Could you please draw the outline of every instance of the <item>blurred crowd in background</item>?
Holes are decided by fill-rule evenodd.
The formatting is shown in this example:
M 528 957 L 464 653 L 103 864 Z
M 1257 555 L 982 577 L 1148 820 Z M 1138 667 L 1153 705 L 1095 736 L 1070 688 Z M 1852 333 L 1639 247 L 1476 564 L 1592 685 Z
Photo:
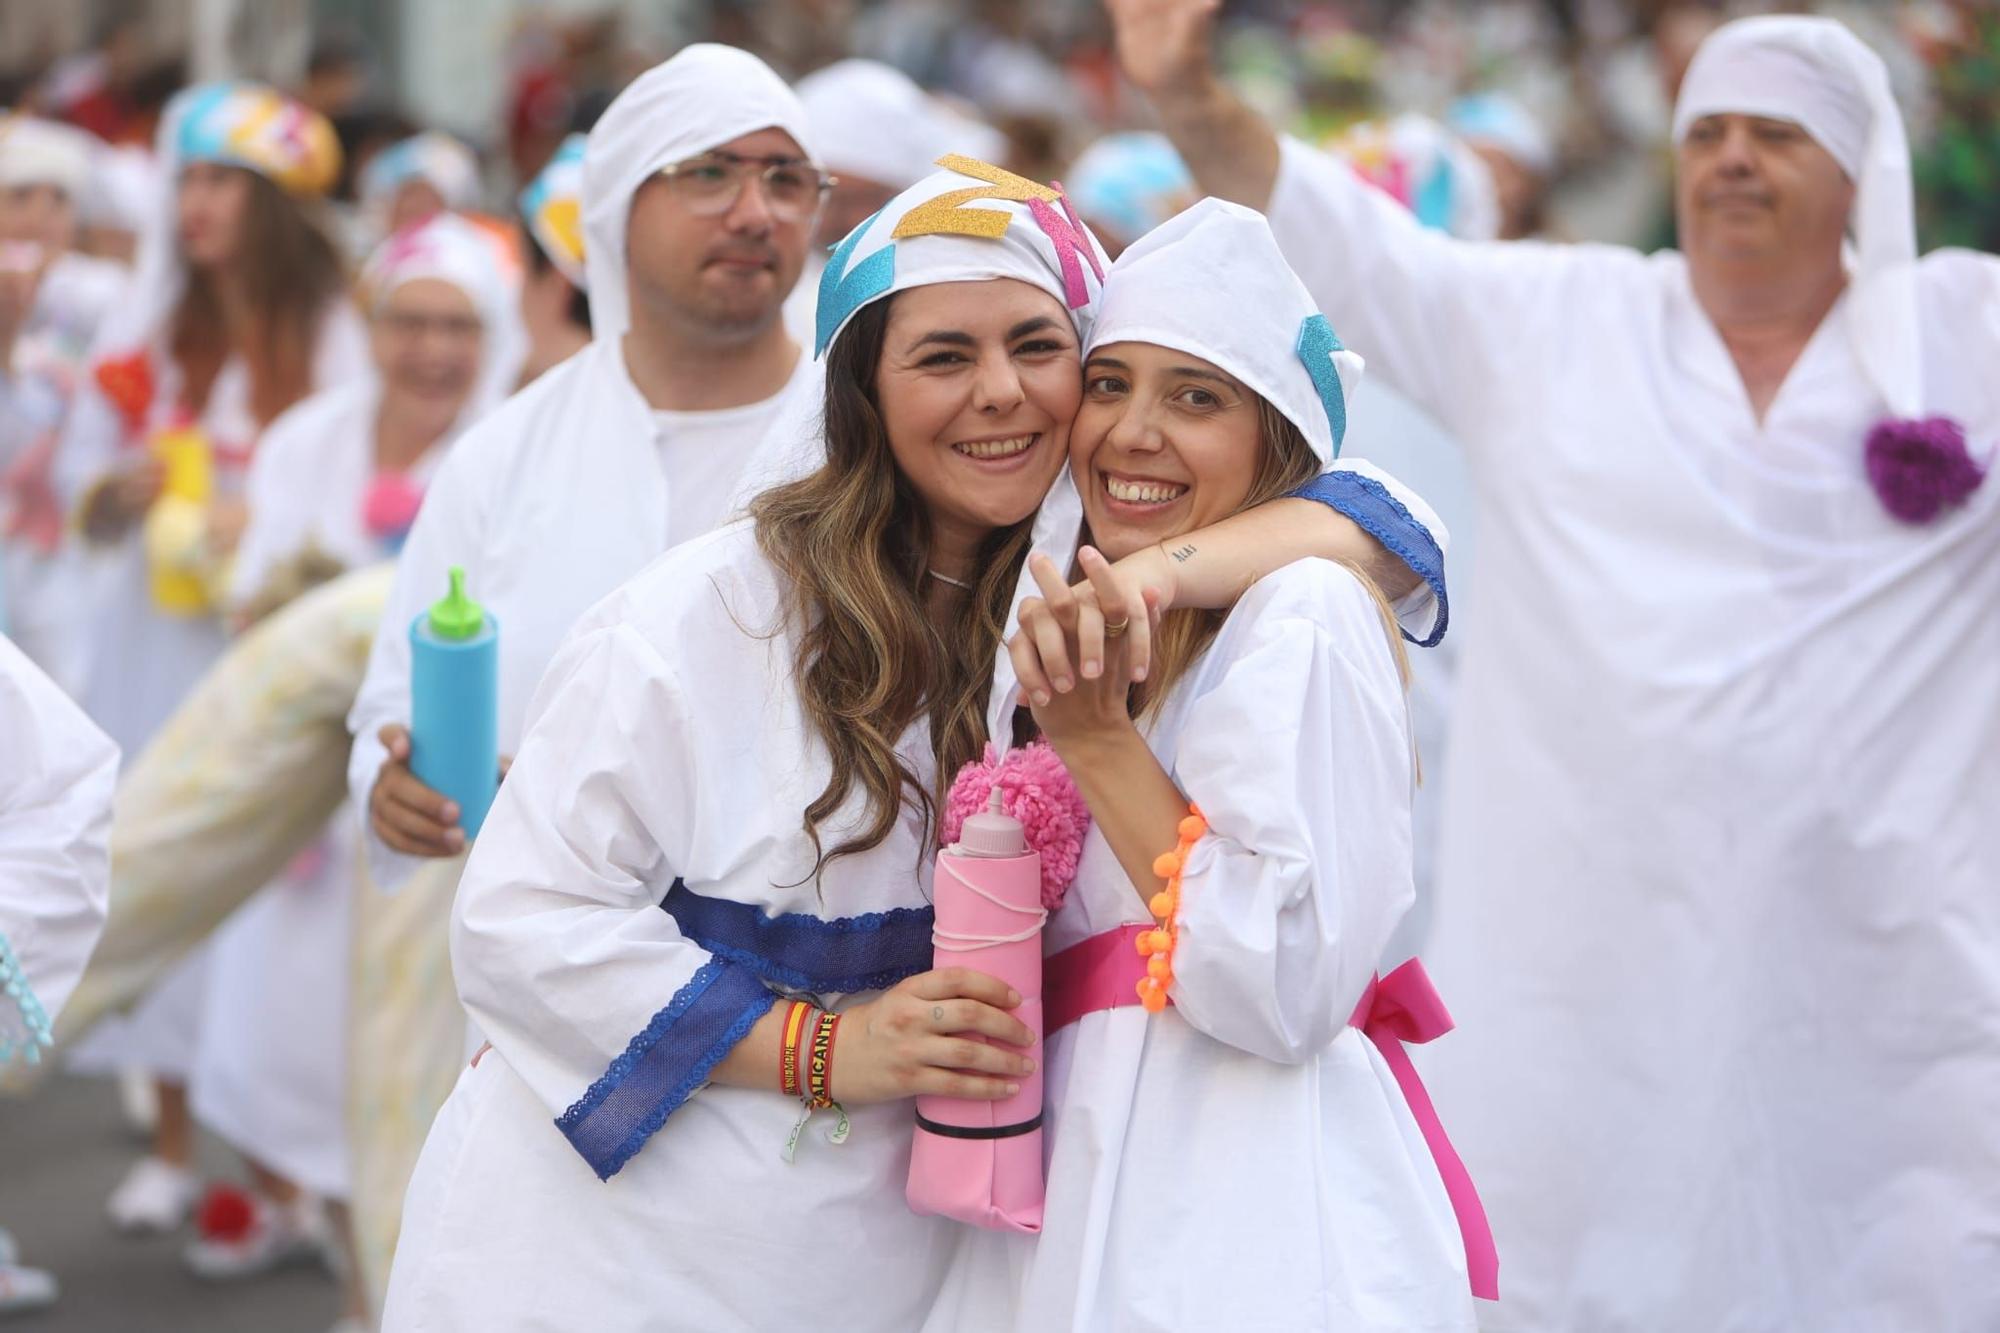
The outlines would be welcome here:
M 1119 80 L 1102 7 L 1088 0 L 709 0 L 582 9 L 505 3 L 282 3 L 253 6 L 200 0 L 65 7 L 23 4 L 0 11 L 1 103 L 71 121 L 118 150 L 146 146 L 166 99 L 190 81 L 225 75 L 261 78 L 287 89 L 334 120 L 346 155 L 336 203 L 356 208 L 374 155 L 422 128 L 449 131 L 478 153 L 481 196 L 504 201 L 541 167 L 567 132 L 587 127 L 625 82 L 688 40 L 711 39 L 745 46 L 795 79 L 850 55 L 886 61 L 1005 132 L 1011 168 L 1041 180 L 1079 172 L 1082 152 L 1107 132 L 1146 128 L 1147 109 Z M 1703 34 L 1735 13 L 1782 8 L 1830 14 L 1849 24 L 1887 58 L 1916 148 L 1920 244 L 1994 248 L 2000 240 L 2000 210 L 1990 202 L 2000 175 L 2000 13 L 1971 0 L 1769 6 L 1611 0 L 1240 1 L 1226 6 L 1225 65 L 1260 110 L 1315 142 L 1371 133 L 1356 126 L 1413 114 L 1453 128 L 1490 171 L 1497 233 L 1661 246 L 1673 243 L 1667 187 L 1669 111 L 1682 71 Z M 115 254 L 145 198 L 135 170 L 102 172 L 88 213 L 97 245 Z

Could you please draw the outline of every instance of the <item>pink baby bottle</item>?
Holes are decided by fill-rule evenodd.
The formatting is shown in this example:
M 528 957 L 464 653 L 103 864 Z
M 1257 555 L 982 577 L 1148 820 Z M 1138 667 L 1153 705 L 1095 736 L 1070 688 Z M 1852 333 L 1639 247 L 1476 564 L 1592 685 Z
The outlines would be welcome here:
M 1026 1053 L 1035 1063 L 1034 1073 L 1019 1079 L 1020 1092 L 998 1102 L 939 1096 L 919 1096 L 907 1199 L 914 1210 L 988 1228 L 1037 1233 L 1042 1222 L 1045 1190 L 1042 1144 L 1042 927 L 1047 915 L 1043 906 L 1040 855 L 1028 847 L 1022 824 L 1004 812 L 996 785 L 985 810 L 966 819 L 957 842 L 938 853 L 934 879 L 934 966 L 961 966 L 1000 978 L 1024 998 L 1014 1013 L 1035 1035 Z

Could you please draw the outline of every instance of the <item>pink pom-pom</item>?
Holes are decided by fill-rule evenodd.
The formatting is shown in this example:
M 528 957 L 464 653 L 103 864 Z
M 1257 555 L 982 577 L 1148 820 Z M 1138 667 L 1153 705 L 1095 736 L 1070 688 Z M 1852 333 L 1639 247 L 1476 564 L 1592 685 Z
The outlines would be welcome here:
M 1871 429 L 1865 444 L 1864 458 L 1867 475 L 1885 508 L 1897 519 L 1910 524 L 1929 523 L 1948 507 L 1961 503 L 1983 481 L 1984 468 L 1970 456 L 1962 427 L 1948 417 L 1918 419 L 1886 419 Z
M 375 476 L 364 496 L 362 516 L 365 528 L 371 536 L 390 544 L 399 544 L 414 522 L 423 498 L 423 490 L 401 472 L 382 472 Z
M 1028 845 L 1041 855 L 1042 904 L 1051 912 L 1059 908 L 1077 870 L 1083 839 L 1091 821 L 1088 810 L 1065 767 L 1046 741 L 1041 740 L 1011 750 L 998 762 L 989 743 L 981 760 L 966 764 L 954 780 L 944 806 L 941 833 L 945 846 L 956 841 L 967 817 L 986 808 L 993 788 L 1000 788 L 1002 809 L 1022 824 Z

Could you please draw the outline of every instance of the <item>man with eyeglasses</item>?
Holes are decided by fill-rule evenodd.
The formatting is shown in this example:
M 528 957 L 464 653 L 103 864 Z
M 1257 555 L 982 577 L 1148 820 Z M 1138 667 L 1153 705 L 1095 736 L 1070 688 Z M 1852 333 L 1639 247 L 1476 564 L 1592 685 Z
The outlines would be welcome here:
M 351 794 L 365 821 L 368 874 L 377 889 L 409 896 L 397 905 L 398 939 L 384 942 L 406 991 L 427 976 L 448 976 L 448 912 L 467 845 L 457 808 L 410 773 L 410 623 L 446 591 L 450 567 L 463 566 L 468 590 L 498 623 L 500 753 L 517 745 L 532 689 L 574 618 L 668 548 L 716 528 L 769 472 L 759 459 L 818 401 L 818 366 L 785 331 L 779 310 L 801 271 L 828 179 L 812 149 L 805 110 L 784 82 L 755 56 L 723 45 L 692 45 L 630 84 L 587 136 L 580 218 L 593 336 L 589 344 L 505 402 L 461 438 L 435 478 L 398 561 L 396 579 L 352 714 Z M 421 1128 L 401 1161 L 373 1163 L 374 1192 L 399 1203 Z M 404 1100 L 435 1110 L 450 1080 L 408 1067 Z M 463 1019 L 451 1000 L 452 1014 L 409 1015 L 424 1030 Z M 394 1236 L 394 1217 L 368 1218 L 367 1234 Z

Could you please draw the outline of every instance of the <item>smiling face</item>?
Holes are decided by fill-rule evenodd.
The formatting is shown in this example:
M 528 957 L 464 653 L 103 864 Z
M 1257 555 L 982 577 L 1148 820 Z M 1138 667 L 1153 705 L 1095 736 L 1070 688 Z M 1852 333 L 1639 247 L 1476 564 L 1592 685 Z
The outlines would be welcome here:
M 1073 477 L 1082 496 L 1092 542 L 1114 561 L 1152 544 L 1211 524 L 1241 508 L 1257 479 L 1263 452 L 1260 397 L 1206 360 L 1152 344 L 1121 342 L 1095 348 L 1085 367 L 1083 400 L 1071 433 L 1069 452 Z
M 627 232 L 628 282 L 634 310 L 647 309 L 671 326 L 705 340 L 736 344 L 760 334 L 780 318 L 782 304 L 798 279 L 816 220 L 811 215 L 786 218 L 774 211 L 761 183 L 750 180 L 724 212 L 708 215 L 692 210 L 666 178 L 654 175 L 634 194 Z M 805 160 L 804 152 L 786 132 L 766 128 L 719 145 L 717 151 L 744 158 Z
M 1682 248 L 1693 263 L 1715 262 L 1780 267 L 1808 258 L 1835 264 L 1856 192 L 1834 157 L 1798 125 L 1782 119 L 1718 113 L 1693 121 L 1677 149 L 1676 208 Z
M 999 279 L 930 285 L 901 292 L 893 298 L 875 381 L 876 400 L 898 469 L 924 502 L 940 545 L 967 551 L 987 533 L 1019 522 L 1038 508 L 1062 463 L 1080 396 L 1077 337 L 1068 314 L 1056 297 L 1024 281 Z
M 422 404 L 448 417 L 458 413 L 478 378 L 484 328 L 471 298 L 457 286 L 437 278 L 413 278 L 396 286 L 379 305 L 372 323 L 373 354 L 378 369 L 391 392 L 403 401 Z

